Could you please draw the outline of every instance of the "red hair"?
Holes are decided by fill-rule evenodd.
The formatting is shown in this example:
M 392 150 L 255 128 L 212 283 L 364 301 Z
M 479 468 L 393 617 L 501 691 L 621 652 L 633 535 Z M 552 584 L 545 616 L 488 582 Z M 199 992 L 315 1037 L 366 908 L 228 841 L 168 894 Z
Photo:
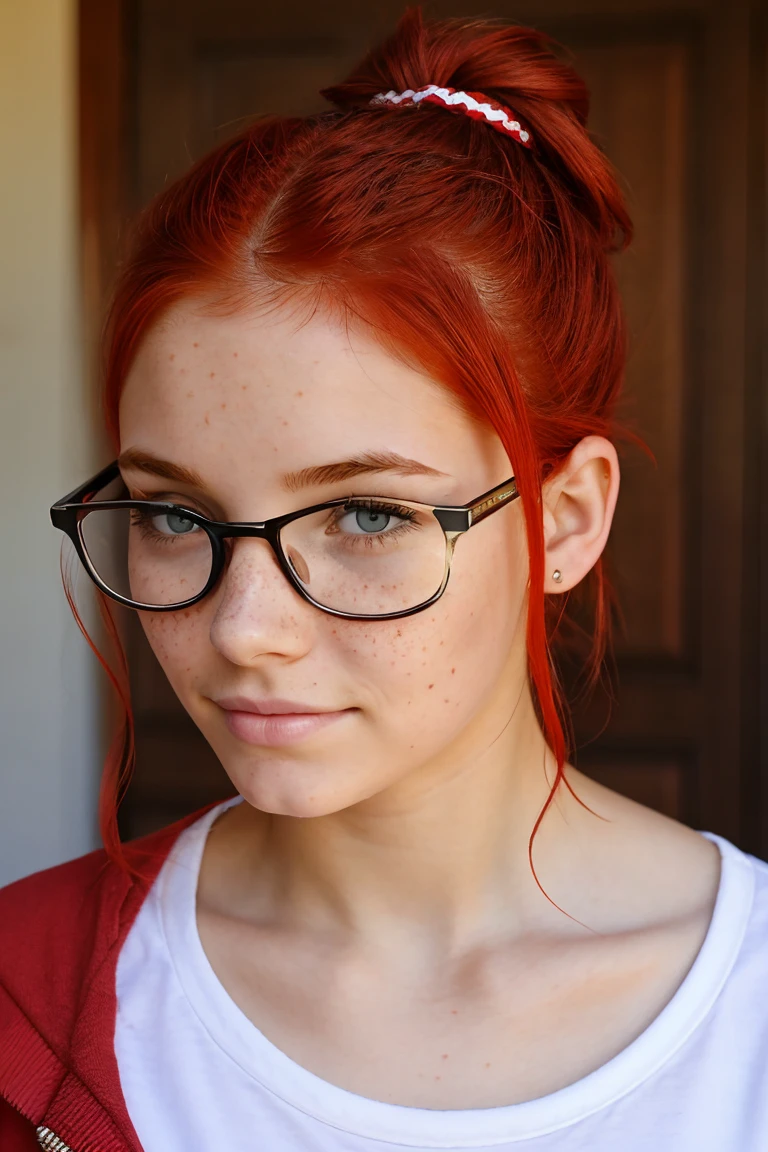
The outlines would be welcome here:
M 483 21 L 449 20 L 425 23 L 418 8 L 407 11 L 391 37 L 362 61 L 345 82 L 322 93 L 336 108 L 304 118 L 262 118 L 217 148 L 158 196 L 138 220 L 132 248 L 118 280 L 106 331 L 105 415 L 114 445 L 119 446 L 118 405 L 123 384 L 142 337 L 172 304 L 192 295 L 230 312 L 264 300 L 298 300 L 338 310 L 365 326 L 391 352 L 425 369 L 451 391 L 466 414 L 494 428 L 507 451 L 521 492 L 530 560 L 527 642 L 529 676 L 542 729 L 557 761 L 557 777 L 529 840 L 531 868 L 533 838 L 564 774 L 569 721 L 554 665 L 553 646 L 562 634 L 567 597 L 545 597 L 540 486 L 586 434 L 616 437 L 615 410 L 625 366 L 625 334 L 621 306 L 608 256 L 628 243 L 632 228 L 614 172 L 586 130 L 589 96 L 581 77 L 552 51 L 548 37 L 530 29 Z M 393 108 L 369 104 L 376 93 L 418 88 L 431 83 L 486 95 L 509 108 L 532 132 L 532 151 L 490 129 L 486 123 L 429 106 Z M 580 589 L 580 599 L 592 603 L 586 678 L 593 684 L 599 676 L 610 631 L 610 589 L 600 560 Z M 102 796 L 102 833 L 109 852 L 119 856 L 115 799 L 129 766 L 118 755 L 107 765 Z

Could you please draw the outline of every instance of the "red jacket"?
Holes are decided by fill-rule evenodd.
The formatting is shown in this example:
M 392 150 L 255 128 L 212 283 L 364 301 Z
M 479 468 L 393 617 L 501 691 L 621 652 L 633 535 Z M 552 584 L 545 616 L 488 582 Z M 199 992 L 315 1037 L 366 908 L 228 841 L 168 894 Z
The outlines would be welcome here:
M 39 1152 L 40 1147 L 62 1152 L 142 1152 L 121 1091 L 114 1045 L 116 1014 L 116 966 L 122 944 L 158 871 L 180 832 L 208 809 L 204 809 L 159 832 L 126 845 L 126 856 L 142 870 L 143 880 L 128 875 L 99 851 L 28 877 L 0 890 L 0 1152 Z

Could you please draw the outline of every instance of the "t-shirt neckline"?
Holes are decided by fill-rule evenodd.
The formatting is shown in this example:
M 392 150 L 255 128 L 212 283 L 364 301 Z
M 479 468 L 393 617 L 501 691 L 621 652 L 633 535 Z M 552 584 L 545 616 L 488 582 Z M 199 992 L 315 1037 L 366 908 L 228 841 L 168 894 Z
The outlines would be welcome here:
M 203 949 L 196 923 L 196 888 L 205 842 L 214 819 L 242 798 L 236 797 L 210 810 L 180 836 L 158 878 L 157 891 L 165 939 L 178 980 L 191 1007 L 210 1039 L 235 1063 L 266 1090 L 298 1110 L 347 1133 L 407 1147 L 454 1149 L 482 1148 L 541 1136 L 578 1122 L 636 1089 L 675 1055 L 709 1013 L 735 962 L 747 927 L 754 894 L 754 872 L 747 857 L 730 842 L 712 832 L 699 832 L 718 845 L 721 856 L 721 876 L 710 926 L 695 961 L 674 996 L 641 1035 L 607 1063 L 581 1079 L 549 1095 L 522 1103 L 492 1108 L 437 1111 L 394 1104 L 365 1098 L 324 1080 L 289 1058 L 244 1015 L 219 981 Z

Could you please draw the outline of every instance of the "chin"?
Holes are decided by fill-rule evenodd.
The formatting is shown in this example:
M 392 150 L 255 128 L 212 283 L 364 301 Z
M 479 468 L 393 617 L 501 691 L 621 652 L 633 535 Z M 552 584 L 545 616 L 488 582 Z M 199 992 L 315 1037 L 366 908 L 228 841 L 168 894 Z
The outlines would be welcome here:
M 377 793 L 386 784 L 364 790 L 356 780 L 354 788 L 349 786 L 350 782 L 331 778 L 320 779 L 318 769 L 306 763 L 301 764 L 237 765 L 223 765 L 234 786 L 248 804 L 261 812 L 298 818 L 313 818 L 331 815 L 352 807 Z

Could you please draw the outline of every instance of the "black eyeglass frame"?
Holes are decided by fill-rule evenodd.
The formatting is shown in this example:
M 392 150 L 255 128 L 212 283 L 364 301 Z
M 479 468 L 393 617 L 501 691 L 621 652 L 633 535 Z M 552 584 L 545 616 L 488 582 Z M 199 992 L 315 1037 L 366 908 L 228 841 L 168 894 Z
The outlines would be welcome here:
M 455 543 L 459 536 L 520 495 L 513 476 L 465 505 L 457 506 L 434 505 L 387 497 L 349 496 L 334 499 L 260 522 L 218 522 L 180 504 L 161 501 L 133 500 L 93 501 L 93 496 L 121 475 L 118 462 L 114 461 L 86 482 L 53 504 L 50 509 L 51 523 L 70 538 L 86 571 L 98 588 L 117 602 L 139 611 L 162 612 L 178 611 L 198 603 L 216 587 L 226 566 L 227 554 L 222 541 L 232 538 L 263 538 L 269 542 L 285 576 L 303 599 L 324 612 L 346 619 L 373 620 L 403 618 L 424 610 L 439 599 L 447 586 Z M 396 504 L 432 512 L 443 530 L 446 541 L 446 563 L 441 585 L 429 599 L 407 610 L 383 614 L 356 614 L 330 608 L 313 599 L 302 585 L 282 547 L 279 534 L 284 525 L 311 513 L 365 500 Z M 205 530 L 211 543 L 212 554 L 211 575 L 202 591 L 188 600 L 173 605 L 150 605 L 125 598 L 104 584 L 91 563 L 83 540 L 80 526 L 87 513 L 96 507 L 106 510 L 128 509 L 136 506 L 163 514 L 179 513 Z

